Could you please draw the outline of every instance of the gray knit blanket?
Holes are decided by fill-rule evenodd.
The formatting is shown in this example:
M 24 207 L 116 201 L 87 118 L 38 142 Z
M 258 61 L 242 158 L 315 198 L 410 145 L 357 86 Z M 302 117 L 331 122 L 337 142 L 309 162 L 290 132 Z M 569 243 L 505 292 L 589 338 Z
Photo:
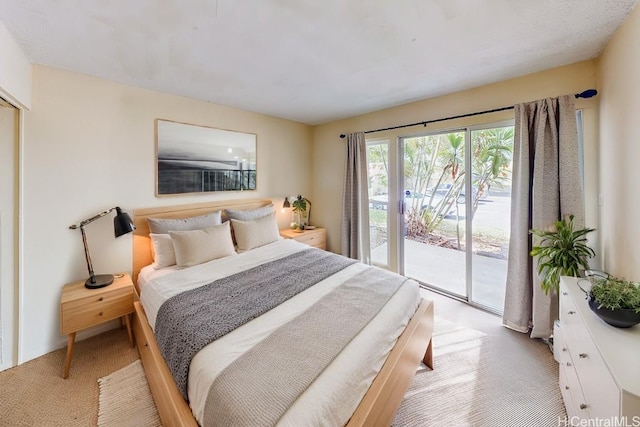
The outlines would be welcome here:
M 214 380 L 207 397 L 203 421 L 203 427 L 220 426 L 274 426 L 294 402 L 376 315 L 407 279 L 401 276 L 371 267 L 352 277 L 323 297 L 297 317 L 281 327 L 233 362 Z
M 211 283 L 174 296 L 163 303 L 158 311 L 155 328 L 156 341 L 183 397 L 187 399 L 187 383 L 189 366 L 196 353 L 210 343 L 275 307 L 308 288 L 352 264 L 356 261 L 314 248 L 310 248 L 271 262 L 265 263 L 248 270 L 217 280 Z

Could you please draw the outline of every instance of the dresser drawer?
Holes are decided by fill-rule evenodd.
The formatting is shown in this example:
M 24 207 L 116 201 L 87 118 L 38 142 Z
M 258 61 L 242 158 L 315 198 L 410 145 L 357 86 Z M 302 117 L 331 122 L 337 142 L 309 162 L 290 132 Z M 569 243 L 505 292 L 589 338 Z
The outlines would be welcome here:
M 585 328 L 576 329 L 569 325 L 565 338 L 568 347 L 569 347 L 577 375 L 578 375 L 588 409 L 591 416 L 603 419 L 612 417 L 620 413 L 620 392 L 618 387 Z
M 113 319 L 118 318 L 133 312 L 133 302 L 134 298 L 132 288 L 128 287 L 105 292 L 91 296 L 62 303 L 61 308 L 61 333 L 66 335 L 72 332 L 78 331 L 104 322 Z
M 561 315 L 561 325 L 564 343 L 571 356 L 571 362 L 579 379 L 584 398 L 584 402 L 587 406 L 591 417 L 608 418 L 619 414 L 620 408 L 620 392 L 618 387 L 611 375 L 588 331 L 580 314 L 576 309 L 575 303 L 566 295 L 561 294 Z
M 565 368 L 561 363 L 559 369 L 559 384 L 562 397 L 568 417 L 571 418 L 576 416 L 574 408 L 574 404 L 572 396 L 570 391 L 571 389 L 568 383 Z
M 587 302 L 585 292 L 589 285 L 588 281 L 580 278 L 562 277 L 560 281 L 560 316 L 561 332 L 565 345 L 569 352 L 584 398 L 584 402 L 592 419 L 611 420 L 621 416 L 640 417 L 640 367 L 638 356 L 640 352 L 640 328 L 636 327 L 624 329 L 616 328 L 605 323 L 592 312 Z M 565 369 L 563 382 L 570 385 L 569 373 Z M 573 394 L 574 405 L 579 403 Z
M 580 420 L 592 418 L 588 410 L 588 406 L 584 403 L 585 399 L 574 368 L 571 361 L 561 363 L 559 369 L 559 383 L 562 397 L 564 402 L 568 417 L 571 418 L 576 418 Z
M 561 324 L 559 321 L 554 322 L 553 337 L 553 350 L 554 360 L 559 363 L 561 363 L 560 359 L 560 355 L 562 348 L 566 348 L 566 344 L 563 335 Z

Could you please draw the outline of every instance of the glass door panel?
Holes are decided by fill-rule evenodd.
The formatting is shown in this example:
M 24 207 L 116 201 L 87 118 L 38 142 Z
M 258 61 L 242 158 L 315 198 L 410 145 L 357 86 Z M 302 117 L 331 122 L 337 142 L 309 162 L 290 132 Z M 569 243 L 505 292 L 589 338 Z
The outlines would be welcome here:
M 465 244 L 464 190 L 465 180 L 465 131 L 402 138 L 404 178 L 404 274 L 430 286 L 463 298 L 467 298 Z
M 372 263 L 415 279 L 429 287 L 496 312 L 503 311 L 510 227 L 512 158 L 513 146 L 513 126 L 494 125 L 400 138 L 398 144 L 391 144 L 388 140 L 367 142 L 367 163 L 370 227 L 369 232 Z
M 372 141 L 367 143 L 367 159 L 368 181 L 369 209 L 371 261 L 374 265 L 386 268 L 389 268 L 389 244 L 388 240 L 389 232 L 389 141 Z
M 504 306 L 510 226 L 512 161 L 513 145 L 513 126 L 471 130 L 472 158 L 472 190 L 465 200 L 471 203 L 472 217 L 472 275 L 472 300 L 476 303 L 498 312 L 502 312 Z

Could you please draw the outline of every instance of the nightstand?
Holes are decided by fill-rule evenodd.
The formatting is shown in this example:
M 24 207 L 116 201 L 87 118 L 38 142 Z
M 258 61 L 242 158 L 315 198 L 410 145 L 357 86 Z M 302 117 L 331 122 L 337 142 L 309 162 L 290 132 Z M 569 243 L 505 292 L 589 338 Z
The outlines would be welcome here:
M 133 346 L 133 338 L 129 314 L 134 312 L 133 302 L 136 294 L 131 278 L 128 274 L 116 275 L 113 284 L 97 289 L 89 289 L 84 286 L 85 280 L 65 285 L 62 292 L 60 307 L 60 331 L 62 335 L 68 335 L 68 343 L 66 359 L 64 369 L 63 378 L 68 378 L 76 335 L 78 331 L 118 318 L 124 318 L 131 345 Z
M 325 250 L 326 250 L 326 228 L 316 228 L 311 230 L 305 230 L 301 232 L 288 229 L 280 230 L 280 234 L 283 238 L 296 240 L 296 241 Z

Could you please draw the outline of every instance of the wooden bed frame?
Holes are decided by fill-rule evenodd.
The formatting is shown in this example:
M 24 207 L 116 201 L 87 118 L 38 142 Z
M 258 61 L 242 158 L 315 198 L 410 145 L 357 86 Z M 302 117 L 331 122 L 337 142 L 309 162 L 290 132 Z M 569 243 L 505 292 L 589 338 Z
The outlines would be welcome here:
M 432 338 L 434 319 L 433 302 L 423 299 L 404 331 L 400 336 L 380 371 L 346 426 L 386 426 L 390 425 L 421 360 L 429 367 L 433 369 Z M 182 397 L 162 356 L 141 304 L 136 300 L 133 328 L 142 363 L 161 419 L 164 426 L 198 426 L 187 403 Z M 133 237 L 133 278 L 137 291 L 137 278 L 141 268 L 152 263 L 148 225 L 146 219 L 150 217 L 159 218 L 185 218 L 223 209 L 250 209 L 271 204 L 271 199 L 244 199 L 238 200 L 142 209 L 134 210 L 134 223 L 136 227 Z

